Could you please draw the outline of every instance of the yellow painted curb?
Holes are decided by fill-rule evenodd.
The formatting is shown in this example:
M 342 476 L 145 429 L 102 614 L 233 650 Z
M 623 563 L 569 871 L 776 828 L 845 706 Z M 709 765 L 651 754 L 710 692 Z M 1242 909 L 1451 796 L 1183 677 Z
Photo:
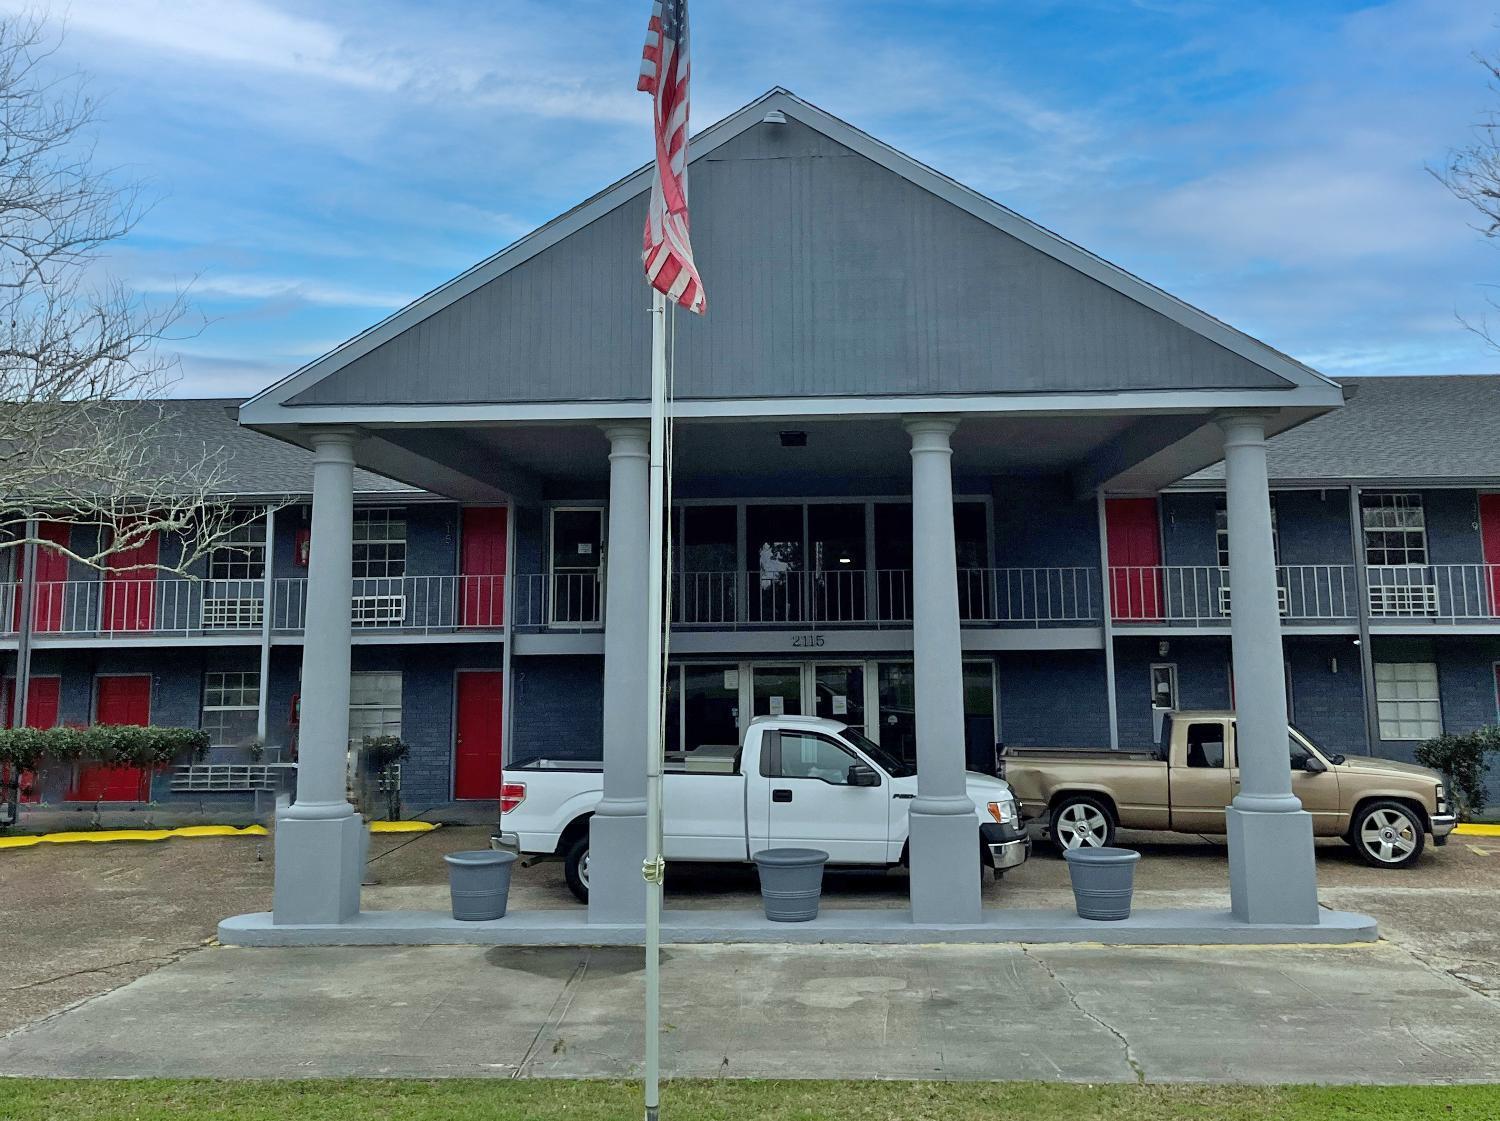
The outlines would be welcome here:
M 1481 824 L 1467 823 L 1458 825 L 1455 829 L 1456 834 L 1469 836 L 1500 837 L 1500 824 Z
M 438 828 L 438 824 L 422 821 L 410 820 L 406 821 L 374 821 L 370 823 L 370 829 L 372 833 L 414 833 L 427 832 Z
M 159 841 L 172 838 L 188 837 L 266 836 L 268 832 L 263 826 L 253 825 L 242 828 L 222 825 L 201 825 L 167 829 L 146 830 L 132 829 L 62 832 L 39 835 L 0 837 L 0 849 L 29 847 L 44 843 L 101 843 L 121 841 Z

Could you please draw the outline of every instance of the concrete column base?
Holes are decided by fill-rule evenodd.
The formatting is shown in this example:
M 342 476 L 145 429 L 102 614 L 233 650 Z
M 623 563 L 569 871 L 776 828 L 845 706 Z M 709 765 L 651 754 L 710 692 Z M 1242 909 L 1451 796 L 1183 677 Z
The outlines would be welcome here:
M 1311 815 L 1305 811 L 1267 812 L 1245 810 L 1230 806 L 1226 812 L 1230 874 L 1231 912 L 1240 922 L 1264 924 L 1314 924 L 1319 921 L 1312 823 Z
M 972 814 L 931 814 L 914 810 L 910 814 L 910 842 L 909 849 L 911 918 L 915 923 L 978 924 L 981 920 L 981 873 L 976 820 Z
M 275 829 L 275 871 L 273 901 L 274 924 L 280 925 L 333 924 L 350 922 L 360 912 L 360 889 L 368 848 L 368 831 L 362 818 L 356 812 L 342 817 L 326 819 L 307 819 L 278 814 Z
M 646 853 L 646 820 L 643 806 L 639 813 L 615 814 L 595 814 L 590 821 L 589 889 L 588 920 L 592 923 L 644 923 L 646 900 L 646 885 L 641 873 Z

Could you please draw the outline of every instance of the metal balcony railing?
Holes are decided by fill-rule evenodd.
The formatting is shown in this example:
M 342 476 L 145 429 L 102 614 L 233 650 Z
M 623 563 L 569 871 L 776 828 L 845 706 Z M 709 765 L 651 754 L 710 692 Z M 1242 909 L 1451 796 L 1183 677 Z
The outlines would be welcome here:
M 17 633 L 19 628 L 21 588 L 17 582 L 0 582 L 0 635 L 11 635 Z
M 46 581 L 36 584 L 32 612 L 33 631 L 38 635 L 79 636 L 116 638 L 145 635 L 185 636 L 261 630 L 264 607 L 264 583 L 259 580 L 223 580 L 157 579 L 147 578 Z M 8 596 L 12 618 L 17 615 L 15 592 Z
M 1111 566 L 1109 571 L 1111 608 L 1116 627 L 1163 625 L 1178 626 L 1228 626 L 1231 606 L 1230 570 L 1219 566 Z M 1288 624 L 1334 623 L 1356 619 L 1359 604 L 1355 569 L 1349 565 L 1289 565 L 1277 567 L 1278 602 L 1282 618 Z
M 449 633 L 474 630 L 503 631 L 508 580 L 507 576 L 449 575 L 361 578 L 354 580 L 350 601 L 351 621 L 355 631 L 393 631 L 411 634 Z M 307 614 L 307 579 L 281 579 L 275 580 L 272 628 L 279 633 L 299 633 L 305 629 Z
M 1500 620 L 1500 564 L 1444 564 L 1439 565 L 1373 566 L 1368 567 L 1369 613 L 1372 620 L 1427 620 L 1433 623 Z
M 910 569 L 837 569 L 817 571 L 781 570 L 676 572 L 671 575 L 672 624 L 686 628 L 723 629 L 808 626 L 910 627 L 912 618 L 913 587 Z M 1101 612 L 1098 573 L 1086 567 L 1062 568 L 964 569 L 957 574 L 961 620 L 978 624 L 1038 626 L 1097 623 Z M 595 628 L 602 622 L 603 590 L 601 572 L 562 571 L 516 577 L 516 625 L 560 630 Z

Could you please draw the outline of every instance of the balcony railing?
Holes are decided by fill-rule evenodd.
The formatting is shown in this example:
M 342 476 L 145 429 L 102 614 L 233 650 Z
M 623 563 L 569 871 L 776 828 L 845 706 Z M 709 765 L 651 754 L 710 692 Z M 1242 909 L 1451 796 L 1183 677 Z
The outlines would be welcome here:
M 36 584 L 32 612 L 33 631 L 38 635 L 109 637 L 215 634 L 261 630 L 264 607 L 264 583 L 258 580 L 145 579 L 46 581 Z M 17 594 L 13 591 L 5 597 L 12 622 L 18 618 Z
M 354 581 L 350 605 L 352 625 L 356 631 L 393 631 L 412 634 L 448 633 L 475 630 L 496 631 L 505 629 L 506 576 L 449 575 L 360 578 Z M 275 583 L 272 629 L 279 633 L 297 633 L 305 630 L 307 614 L 307 579 L 277 579 Z
M 912 618 L 913 584 L 910 569 L 839 569 L 819 571 L 777 570 L 676 572 L 672 577 L 672 617 L 674 626 L 713 629 L 819 626 L 910 627 Z M 1041 626 L 1098 623 L 1101 611 L 1097 570 L 1077 568 L 963 569 L 958 574 L 960 619 L 974 624 Z M 602 620 L 603 599 L 602 574 L 590 569 L 587 573 L 565 571 L 516 577 L 516 624 L 558 630 L 578 630 L 598 627 Z
M 1500 620 L 1500 564 L 1449 564 L 1445 565 L 1372 566 L 1368 569 L 1369 585 L 1369 612 L 1372 620 L 1427 620 L 1433 623 Z
M 15 582 L 0 582 L 0 635 L 11 635 L 17 633 L 20 614 L 20 585 Z
M 1111 566 L 1109 573 L 1112 610 L 1115 626 L 1227 626 L 1230 618 L 1230 569 L 1217 566 Z M 1290 624 L 1334 623 L 1356 619 L 1358 592 L 1353 565 L 1294 565 L 1277 567 L 1278 603 L 1283 620 Z

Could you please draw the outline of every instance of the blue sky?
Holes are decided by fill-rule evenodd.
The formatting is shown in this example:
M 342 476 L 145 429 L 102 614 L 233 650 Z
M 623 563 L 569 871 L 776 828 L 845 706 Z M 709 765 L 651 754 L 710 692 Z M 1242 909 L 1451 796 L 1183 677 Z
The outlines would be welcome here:
M 1500 278 L 1500 257 L 1472 230 L 1470 214 L 1424 170 L 1467 139 L 1480 110 L 1499 102 L 1470 53 L 1500 51 L 1498 0 L 1284 0 L 919 0 L 692 0 L 696 127 L 702 127 L 778 83 L 1164 288 L 1330 374 L 1480 372 L 1500 367 L 1495 354 L 1458 322 L 1484 311 L 1486 286 Z M 206 323 L 180 344 L 184 394 L 252 393 L 632 170 L 649 155 L 647 99 L 634 92 L 647 0 L 70 0 L 61 60 L 87 72 L 102 104 L 99 158 L 149 182 L 158 203 L 127 242 L 114 248 L 109 268 L 144 292 L 166 293 L 185 283 Z

